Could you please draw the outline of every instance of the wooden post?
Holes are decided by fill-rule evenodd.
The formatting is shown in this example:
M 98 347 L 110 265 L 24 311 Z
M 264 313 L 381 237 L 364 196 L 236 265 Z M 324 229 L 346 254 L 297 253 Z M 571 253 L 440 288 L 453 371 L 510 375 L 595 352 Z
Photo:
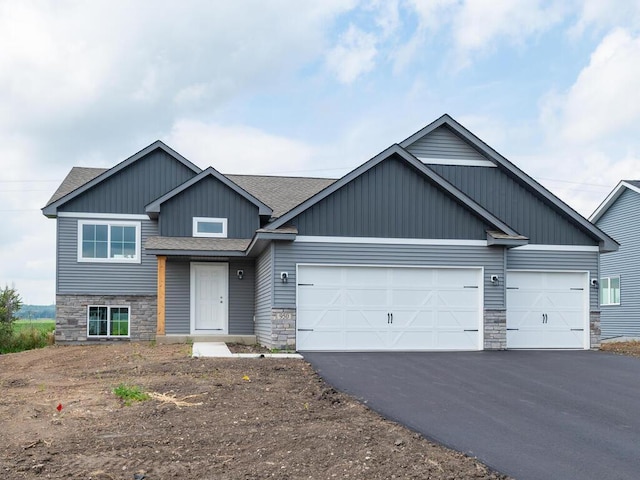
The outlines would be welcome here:
M 165 310 L 166 288 L 165 276 L 166 272 L 166 256 L 157 256 L 157 330 L 156 335 L 165 335 Z

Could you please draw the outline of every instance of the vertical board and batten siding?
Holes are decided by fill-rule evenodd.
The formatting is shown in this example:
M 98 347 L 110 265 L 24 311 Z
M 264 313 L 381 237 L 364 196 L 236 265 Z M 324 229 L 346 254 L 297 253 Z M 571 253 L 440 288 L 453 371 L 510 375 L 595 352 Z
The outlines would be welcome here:
M 273 297 L 274 274 L 273 263 L 274 248 L 273 244 L 269 244 L 256 260 L 255 302 L 255 334 L 259 342 L 271 345 L 271 312 Z
M 625 190 L 597 222 L 597 226 L 620 243 L 619 251 L 602 254 L 600 260 L 601 277 L 619 276 L 621 285 L 620 298 L 620 305 L 601 305 L 601 327 L 603 339 L 618 337 L 640 337 L 640 194 L 629 189 Z
M 296 308 L 296 263 L 319 264 L 408 266 L 417 267 L 484 267 L 484 309 L 503 309 L 505 304 L 504 284 L 494 285 L 489 280 L 491 275 L 496 275 L 500 278 L 504 278 L 504 249 L 499 247 L 465 246 L 357 244 L 351 244 L 295 242 L 291 243 L 276 243 L 272 281 L 274 281 L 274 307 L 279 308 Z M 281 283 L 280 274 L 283 270 L 289 273 L 288 283 Z
M 145 206 L 197 174 L 162 150 L 155 150 L 147 155 L 88 190 L 81 195 L 64 204 L 59 210 L 69 212 L 139 214 L 145 214 Z
M 361 236 L 395 238 L 470 239 L 486 239 L 487 226 L 485 222 L 404 161 L 393 156 L 379 163 L 316 204 L 306 210 L 292 220 L 300 235 L 345 236 Z
M 433 158 L 445 158 L 475 160 L 489 160 L 466 142 L 459 137 L 456 133 L 447 126 L 443 125 L 415 142 L 405 149 L 418 158 L 430 157 Z
M 165 202 L 161 206 L 159 235 L 181 237 L 193 235 L 193 217 L 227 218 L 227 238 L 251 238 L 260 226 L 258 207 L 212 176 L 208 176 Z
M 519 250 L 516 248 L 507 250 L 507 270 L 529 270 L 552 271 L 589 271 L 590 279 L 598 277 L 598 258 L 599 252 L 595 251 L 581 252 L 540 250 Z M 590 309 L 597 311 L 599 308 L 598 289 L 592 287 L 589 283 L 589 289 Z
M 505 222 L 522 235 L 527 236 L 532 244 L 578 245 L 598 245 L 598 241 L 594 239 L 556 209 L 500 168 L 444 165 L 428 165 L 432 169 L 489 211 Z
M 78 218 L 59 217 L 57 221 L 58 239 L 57 294 L 135 295 L 157 295 L 157 261 L 155 255 L 147 255 L 142 247 L 141 263 L 114 263 L 102 262 L 98 263 L 84 262 L 78 262 Z M 141 243 L 143 247 L 147 237 L 157 235 L 157 222 L 149 220 L 141 220 Z
M 255 276 L 254 261 L 250 259 L 234 260 L 229 261 L 228 292 L 228 334 L 233 335 L 252 335 L 254 331 L 253 317 L 254 313 L 254 290 Z M 186 335 L 190 334 L 191 263 L 186 260 L 176 260 L 168 259 L 166 266 L 166 284 L 165 329 L 166 334 L 177 334 Z M 237 276 L 237 270 L 243 270 L 244 274 L 241 281 Z

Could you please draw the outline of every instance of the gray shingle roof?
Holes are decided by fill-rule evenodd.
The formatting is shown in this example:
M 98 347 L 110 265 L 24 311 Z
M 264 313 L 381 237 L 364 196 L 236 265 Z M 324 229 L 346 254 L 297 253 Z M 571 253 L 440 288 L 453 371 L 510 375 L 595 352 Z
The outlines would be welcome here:
M 61 184 L 47 203 L 48 205 L 54 202 L 88 182 L 99 175 L 108 170 L 104 168 L 77 167 L 73 167 Z
M 228 178 L 266 204 L 273 209 L 272 217 L 279 217 L 304 201 L 335 182 L 335 179 L 319 178 L 294 177 L 261 176 L 251 175 L 224 175 Z
M 167 237 L 157 236 L 148 238 L 145 244 L 145 250 L 166 250 L 211 251 L 245 251 L 251 242 L 251 239 L 208 238 L 198 237 Z

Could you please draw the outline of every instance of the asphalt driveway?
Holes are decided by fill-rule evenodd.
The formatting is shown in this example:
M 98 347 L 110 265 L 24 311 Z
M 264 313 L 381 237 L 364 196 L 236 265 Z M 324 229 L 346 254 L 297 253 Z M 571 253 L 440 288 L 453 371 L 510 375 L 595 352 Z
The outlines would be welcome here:
M 308 352 L 303 355 L 325 380 L 336 388 L 357 397 L 384 416 L 403 424 L 440 443 L 479 459 L 494 469 L 520 480 L 563 479 L 640 479 L 640 359 L 590 351 L 505 351 L 494 352 L 382 353 L 330 353 Z

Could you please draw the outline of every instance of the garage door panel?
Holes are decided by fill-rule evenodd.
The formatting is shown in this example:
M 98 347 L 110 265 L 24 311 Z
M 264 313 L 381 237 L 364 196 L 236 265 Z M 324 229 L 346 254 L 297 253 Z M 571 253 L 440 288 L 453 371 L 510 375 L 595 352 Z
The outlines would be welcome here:
M 587 273 L 573 272 L 519 272 L 507 271 L 507 348 L 588 348 L 588 300 Z
M 298 280 L 305 285 L 298 285 L 298 328 L 310 330 L 298 334 L 298 349 L 306 350 L 481 350 L 479 327 L 481 323 L 482 288 L 478 288 L 482 277 L 480 269 L 411 268 L 405 267 L 312 266 L 298 266 Z M 472 334 L 464 331 L 468 329 L 475 330 Z M 324 331 L 328 326 L 333 332 Z

